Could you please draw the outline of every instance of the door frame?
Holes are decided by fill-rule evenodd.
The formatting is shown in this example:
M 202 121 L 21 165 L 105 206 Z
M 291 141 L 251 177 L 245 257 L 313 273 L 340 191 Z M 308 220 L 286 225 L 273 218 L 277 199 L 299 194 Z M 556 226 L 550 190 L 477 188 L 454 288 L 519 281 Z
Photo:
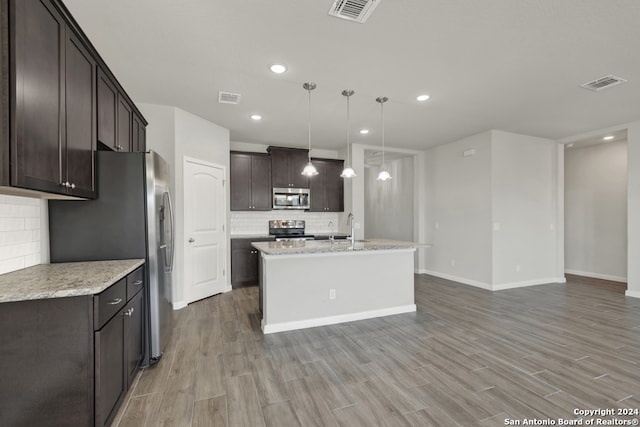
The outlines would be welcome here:
M 186 202 L 185 198 L 186 176 L 186 163 L 193 163 L 208 167 L 219 169 L 223 172 L 223 190 L 224 196 L 222 201 L 223 205 L 225 238 L 223 244 L 224 286 L 223 293 L 231 291 L 230 274 L 229 239 L 228 214 L 228 201 L 229 197 L 228 190 L 228 168 L 224 165 L 185 155 L 182 159 L 182 198 L 181 214 L 182 218 L 182 232 L 180 237 L 182 242 L 181 247 L 182 251 L 183 291 L 183 298 L 184 304 L 181 306 L 185 307 L 190 299 L 189 290 L 186 285 L 187 281 L 186 256 L 188 252 L 188 243 L 185 238 L 186 234 L 185 223 L 186 215 Z

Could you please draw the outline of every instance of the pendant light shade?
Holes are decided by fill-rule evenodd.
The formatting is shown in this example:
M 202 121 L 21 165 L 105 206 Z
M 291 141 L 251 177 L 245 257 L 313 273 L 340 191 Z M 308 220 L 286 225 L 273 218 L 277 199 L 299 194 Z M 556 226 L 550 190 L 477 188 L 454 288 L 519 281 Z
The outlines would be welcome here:
M 385 168 L 385 145 L 384 110 L 384 103 L 388 101 L 388 97 L 379 97 L 375 100 L 380 103 L 381 109 L 381 122 L 382 144 L 382 169 L 378 175 L 377 180 L 384 181 L 388 180 L 392 178 L 389 172 Z
M 350 116 L 350 103 L 349 105 L 350 98 L 355 92 L 352 90 L 343 90 L 342 95 L 346 97 L 347 103 L 347 131 L 346 135 L 347 147 L 347 161 L 343 170 L 340 176 L 344 178 L 351 178 L 356 176 L 355 172 L 351 166 L 350 157 L 350 128 L 349 124 Z
M 303 175 L 309 177 L 314 176 L 319 174 L 317 170 L 311 161 L 311 91 L 316 88 L 316 84 L 311 82 L 303 83 L 303 87 L 308 93 L 308 103 L 309 107 L 308 126 L 308 162 L 301 173 Z

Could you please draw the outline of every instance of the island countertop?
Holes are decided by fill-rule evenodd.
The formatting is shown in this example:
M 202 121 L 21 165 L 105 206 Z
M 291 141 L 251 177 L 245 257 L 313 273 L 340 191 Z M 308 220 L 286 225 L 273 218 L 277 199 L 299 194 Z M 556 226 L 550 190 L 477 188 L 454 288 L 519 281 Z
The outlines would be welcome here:
M 96 261 L 46 264 L 37 265 L 13 272 L 0 275 L 0 303 L 30 300 L 78 296 L 98 294 L 145 263 L 143 258 L 122 260 Z
M 313 240 L 289 241 L 271 242 L 255 242 L 251 245 L 266 255 L 283 255 L 306 254 L 314 254 L 344 252 L 380 251 L 414 249 L 422 245 L 412 242 L 381 239 L 358 240 L 352 245 L 350 241 L 341 240 L 329 241 L 325 240 L 321 241 Z

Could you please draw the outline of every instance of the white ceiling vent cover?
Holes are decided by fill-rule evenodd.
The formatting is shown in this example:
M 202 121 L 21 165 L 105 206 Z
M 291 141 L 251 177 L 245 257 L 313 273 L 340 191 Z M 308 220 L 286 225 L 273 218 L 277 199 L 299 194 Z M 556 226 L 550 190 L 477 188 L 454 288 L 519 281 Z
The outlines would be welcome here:
M 594 91 L 598 91 L 607 88 L 626 82 L 628 81 L 614 75 L 608 75 L 606 76 L 587 83 L 581 85 L 581 87 Z
M 218 102 L 224 104 L 238 104 L 240 100 L 241 95 L 240 94 L 227 92 L 220 91 L 219 94 L 218 98 Z
M 335 0 L 329 11 L 329 15 L 348 20 L 360 23 L 364 23 L 382 0 Z

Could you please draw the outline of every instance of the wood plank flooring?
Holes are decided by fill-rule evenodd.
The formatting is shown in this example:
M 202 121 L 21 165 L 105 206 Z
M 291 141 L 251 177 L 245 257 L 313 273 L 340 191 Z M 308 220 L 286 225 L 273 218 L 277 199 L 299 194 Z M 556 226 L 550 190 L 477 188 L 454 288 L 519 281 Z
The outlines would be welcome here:
M 605 283 L 572 276 L 567 284 L 554 284 L 491 292 L 424 275 L 415 276 L 417 312 L 343 324 L 262 336 L 257 308 L 257 288 L 241 288 L 190 305 L 177 313 L 172 342 L 159 365 L 141 371 L 113 425 L 120 427 L 161 426 L 280 426 L 504 426 L 506 419 L 574 419 L 573 409 L 640 408 L 640 300 L 624 296 Z

